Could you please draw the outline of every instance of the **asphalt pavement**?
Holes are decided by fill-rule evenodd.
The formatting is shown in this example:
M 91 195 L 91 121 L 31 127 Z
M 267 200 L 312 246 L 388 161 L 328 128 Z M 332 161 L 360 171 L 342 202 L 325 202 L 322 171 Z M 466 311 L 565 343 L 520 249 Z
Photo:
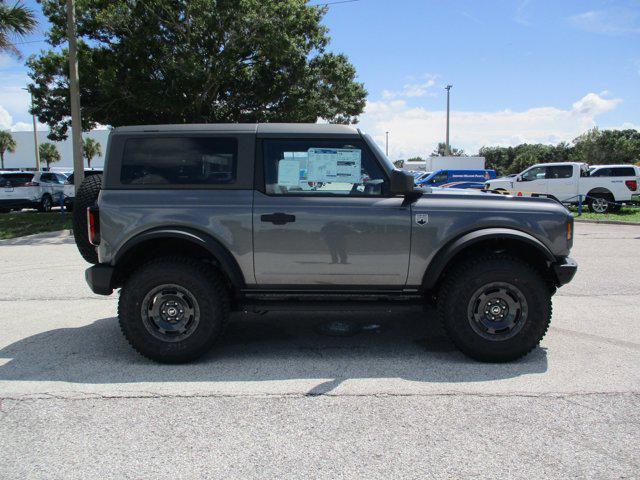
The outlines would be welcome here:
M 640 287 L 640 226 L 576 224 L 574 256 L 580 265 L 577 277 L 555 295 L 552 325 L 541 346 L 521 361 L 502 365 L 474 363 L 455 350 L 435 322 L 433 312 L 409 314 L 297 314 L 235 315 L 225 338 L 199 363 L 175 366 L 158 365 L 138 356 L 123 339 L 115 319 L 116 297 L 93 296 L 83 280 L 85 266 L 70 237 L 60 233 L 0 242 L 0 478 L 420 478 L 431 477 L 524 478 L 546 477 L 628 478 L 640 476 Z M 321 328 L 329 321 L 353 321 L 364 327 L 356 334 L 343 337 L 326 336 Z

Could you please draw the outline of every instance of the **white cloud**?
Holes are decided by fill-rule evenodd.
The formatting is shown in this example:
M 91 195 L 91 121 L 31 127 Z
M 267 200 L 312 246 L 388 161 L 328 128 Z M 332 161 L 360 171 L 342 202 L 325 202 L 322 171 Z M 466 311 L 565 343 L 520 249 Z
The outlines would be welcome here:
M 605 10 L 595 10 L 589 11 L 569 17 L 569 22 L 574 26 L 583 30 L 593 33 L 612 35 L 619 35 L 636 34 L 640 33 L 640 12 L 635 9 L 619 7 Z
M 383 90 L 382 95 L 383 99 L 391 99 L 403 97 L 409 98 L 414 97 L 421 97 L 431 92 L 428 91 L 435 85 L 436 76 L 428 74 L 424 76 L 425 80 L 423 81 L 408 83 L 404 85 L 401 91 Z
M 12 118 L 8 111 L 0 105 L 0 129 L 5 130 L 11 128 Z
M 9 130 L 14 132 L 23 131 L 33 131 L 33 124 L 31 123 L 19 121 L 14 123 L 12 115 L 0 104 L 0 129 L 5 130 Z M 38 122 L 37 127 L 39 131 L 43 131 L 48 130 L 47 126 Z
M 452 111 L 451 116 L 451 144 L 456 147 L 463 147 L 467 153 L 476 153 L 483 145 L 515 145 L 526 142 L 555 144 L 561 141 L 569 141 L 595 125 L 597 116 L 613 109 L 620 103 L 621 99 L 607 98 L 606 91 L 600 94 L 590 93 L 578 100 L 568 110 L 554 107 L 539 107 L 521 111 L 506 110 L 485 112 L 479 111 Z M 419 155 L 427 155 L 445 138 L 445 111 L 431 111 L 424 108 L 411 106 L 403 99 L 384 99 L 380 101 L 369 101 L 360 120 L 360 127 L 369 133 L 383 146 L 386 131 L 390 132 L 389 148 L 391 158 L 396 159 Z
M 33 127 L 32 123 L 22 122 L 16 122 L 16 123 L 12 125 L 11 130 L 15 132 L 22 131 L 32 131 Z M 42 127 L 46 129 L 46 126 L 40 124 L 41 126 Z

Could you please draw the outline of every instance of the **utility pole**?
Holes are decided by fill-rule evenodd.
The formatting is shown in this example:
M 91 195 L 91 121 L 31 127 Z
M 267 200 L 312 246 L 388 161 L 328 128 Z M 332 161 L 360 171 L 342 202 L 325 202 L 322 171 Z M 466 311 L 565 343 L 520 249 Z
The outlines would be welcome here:
M 32 114 L 33 123 L 34 141 L 35 149 L 36 171 L 40 171 L 41 169 L 40 163 L 39 148 L 37 130 L 37 125 L 36 118 L 35 114 Z M 31 103 L 31 109 L 33 109 L 33 95 L 31 91 L 27 88 L 22 88 L 30 93 Z
M 67 32 L 69 47 L 69 67 L 70 89 L 70 97 L 72 124 L 73 163 L 74 167 L 74 182 L 76 194 L 84 178 L 84 167 L 82 153 L 82 128 L 80 112 L 79 82 L 78 71 L 77 51 L 76 28 L 74 0 L 66 0 L 67 10 Z
M 389 137 L 389 131 L 387 131 L 385 132 L 386 138 L 386 142 L 385 153 L 388 158 Z
M 445 155 L 448 156 L 450 155 L 450 139 L 449 135 L 450 123 L 450 90 L 453 86 L 449 84 L 444 87 L 447 91 L 447 99 L 446 122 L 446 134 L 445 151 Z

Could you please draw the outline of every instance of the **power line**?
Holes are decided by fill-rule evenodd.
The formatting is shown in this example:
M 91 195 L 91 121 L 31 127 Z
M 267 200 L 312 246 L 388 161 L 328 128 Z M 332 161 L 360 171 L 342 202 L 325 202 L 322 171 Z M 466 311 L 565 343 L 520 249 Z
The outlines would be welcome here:
M 327 6 L 336 4 L 351 3 L 361 1 L 359 0 L 336 0 L 338 1 L 333 1 L 311 5 L 309 6 Z
M 42 39 L 40 40 L 26 41 L 20 42 L 9 43 L 6 45 L 15 46 L 27 44 L 38 43 L 45 42 L 48 40 L 44 39 Z

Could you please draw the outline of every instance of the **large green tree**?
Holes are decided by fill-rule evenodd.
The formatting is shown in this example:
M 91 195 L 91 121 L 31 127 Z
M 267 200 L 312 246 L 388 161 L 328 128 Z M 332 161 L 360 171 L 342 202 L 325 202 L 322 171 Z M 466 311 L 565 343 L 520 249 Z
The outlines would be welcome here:
M 0 130 L 0 169 L 4 169 L 4 156 L 6 152 L 14 153 L 16 146 L 16 142 L 15 140 L 9 131 Z
M 91 138 L 85 138 L 83 141 L 83 157 L 86 159 L 88 167 L 91 168 L 91 162 L 95 156 L 102 156 L 102 151 L 101 144 L 97 141 Z
M 24 6 L 21 1 L 9 2 L 4 0 L 0 0 L 0 52 L 7 52 L 19 58 L 21 54 L 14 44 L 15 40 L 19 40 L 34 30 L 37 24 L 35 16 L 32 10 Z
M 593 164 L 633 164 L 640 161 L 640 132 L 632 129 L 622 130 L 601 130 L 594 128 L 576 138 L 573 142 L 574 145 L 571 154 L 571 160 Z
M 50 164 L 60 161 L 61 157 L 59 152 L 54 144 L 47 142 L 45 142 L 39 145 L 39 151 L 40 161 L 46 163 L 47 168 L 49 168 Z
M 320 118 L 330 122 L 348 123 L 356 121 L 365 106 L 366 92 L 362 83 L 355 82 L 356 70 L 344 55 L 326 52 L 329 41 L 327 29 L 321 22 L 327 7 L 311 6 L 304 0 L 84 0 L 76 2 L 79 45 L 79 66 L 83 129 L 90 129 L 98 123 L 109 125 L 209 122 L 314 122 Z M 58 139 L 66 137 L 70 121 L 67 50 L 58 48 L 65 44 L 66 13 L 65 0 L 41 0 L 44 13 L 52 25 L 47 37 L 52 49 L 29 59 L 31 90 L 34 96 L 34 113 L 51 128 L 49 138 Z

